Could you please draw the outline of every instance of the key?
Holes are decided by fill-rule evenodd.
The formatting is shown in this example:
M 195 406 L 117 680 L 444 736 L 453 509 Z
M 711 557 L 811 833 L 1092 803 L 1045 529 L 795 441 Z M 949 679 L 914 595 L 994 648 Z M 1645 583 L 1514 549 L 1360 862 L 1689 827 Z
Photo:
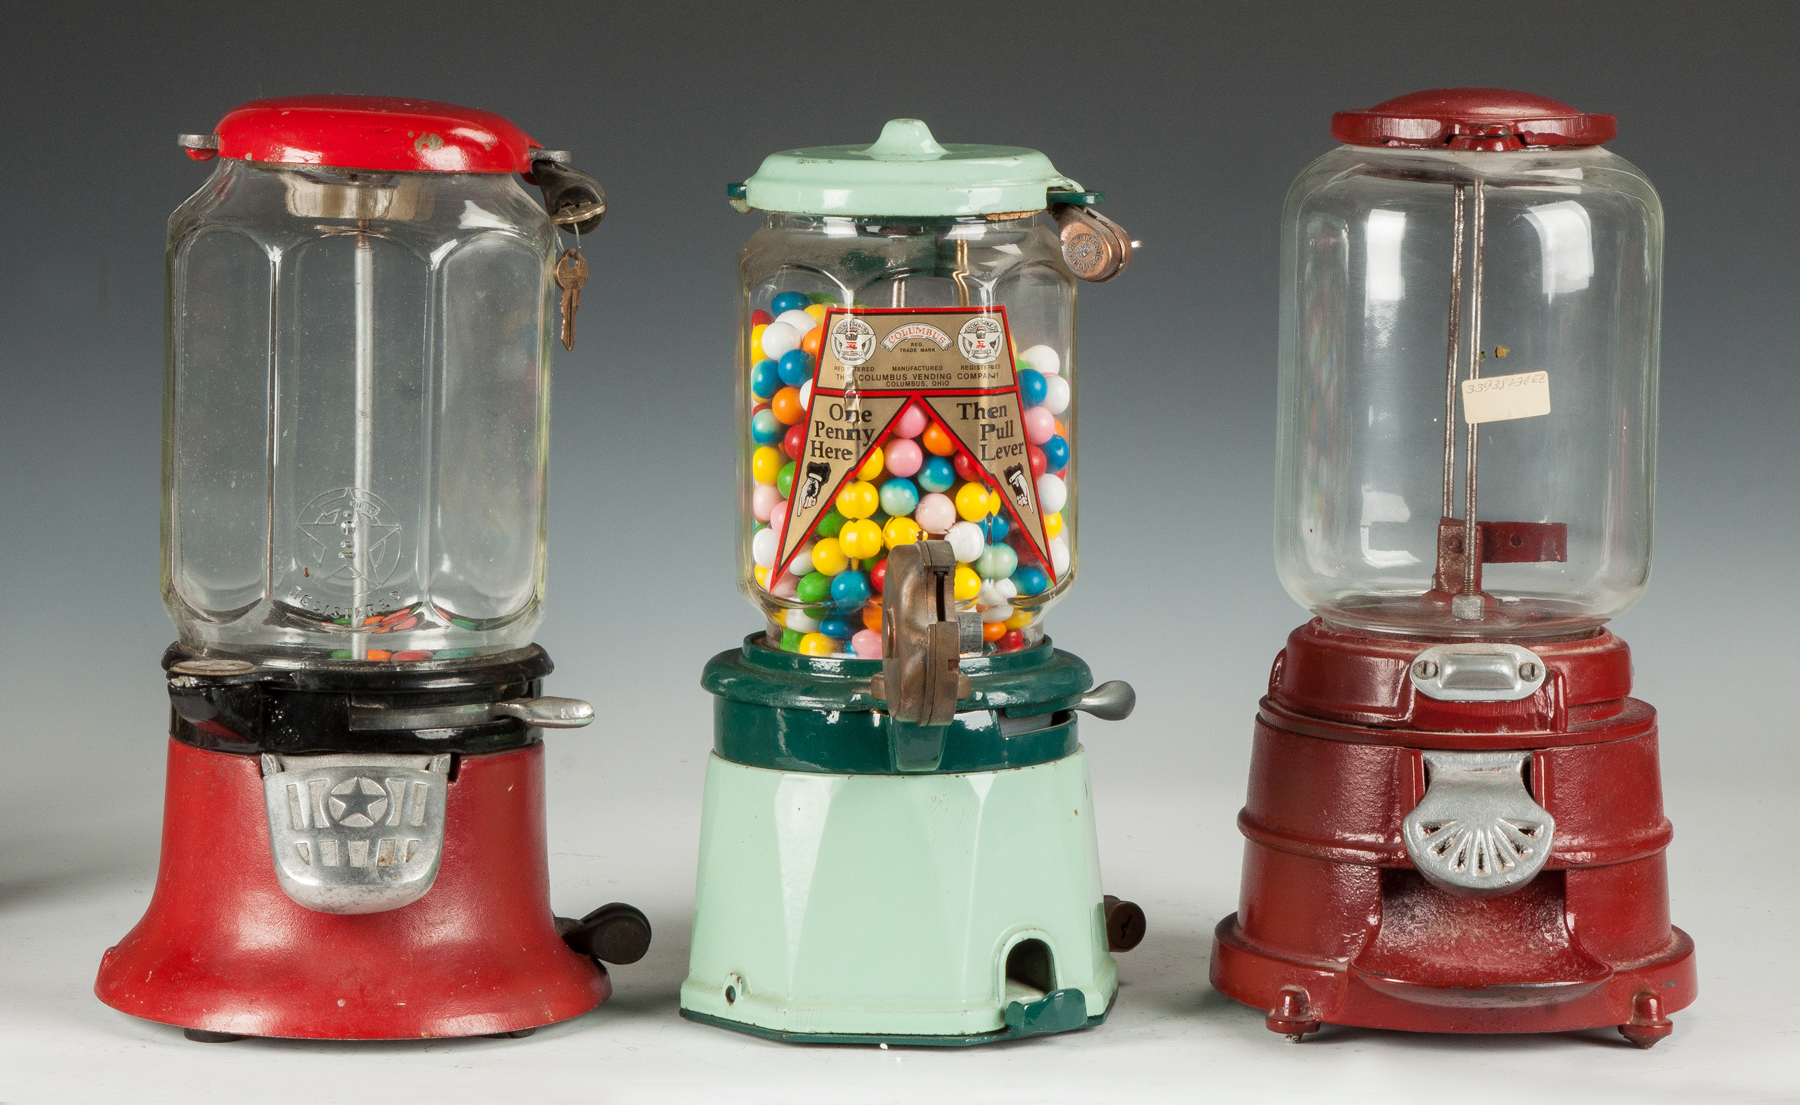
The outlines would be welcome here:
M 575 342 L 575 320 L 580 300 L 581 290 L 588 278 L 589 267 L 584 257 L 575 249 L 569 249 L 559 257 L 554 270 L 555 281 L 562 290 L 560 301 L 561 311 L 561 340 L 565 350 L 572 350 Z

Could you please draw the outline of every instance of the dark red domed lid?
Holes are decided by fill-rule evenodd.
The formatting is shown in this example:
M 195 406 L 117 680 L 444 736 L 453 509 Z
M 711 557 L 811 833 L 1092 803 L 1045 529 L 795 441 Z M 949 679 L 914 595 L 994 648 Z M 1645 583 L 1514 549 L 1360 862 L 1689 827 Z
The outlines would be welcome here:
M 1331 123 L 1332 138 L 1344 143 L 1369 146 L 1498 151 L 1551 147 L 1567 148 L 1600 145 L 1616 135 L 1616 116 L 1581 112 L 1559 101 L 1518 91 L 1495 88 L 1448 88 L 1420 91 L 1391 99 L 1368 109 L 1335 113 Z
M 401 98 L 340 95 L 311 95 L 251 101 L 229 112 L 215 128 L 216 150 L 189 153 L 252 161 L 382 171 L 422 171 L 494 173 L 531 172 L 531 150 L 540 146 L 515 125 L 497 114 L 436 101 Z

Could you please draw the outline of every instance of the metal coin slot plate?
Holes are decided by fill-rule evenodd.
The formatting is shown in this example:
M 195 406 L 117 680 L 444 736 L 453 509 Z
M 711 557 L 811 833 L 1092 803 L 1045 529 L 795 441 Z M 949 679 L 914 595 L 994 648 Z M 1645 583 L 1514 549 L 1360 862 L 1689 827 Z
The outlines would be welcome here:
M 1524 887 L 1543 868 L 1553 845 L 1555 818 L 1533 800 L 1525 786 L 1524 770 L 1531 752 L 1470 752 L 1424 751 L 1429 783 L 1424 798 L 1402 821 L 1405 850 L 1422 876 L 1441 889 L 1463 896 L 1494 896 Z
M 948 726 L 954 718 L 956 703 L 971 694 L 970 678 L 959 670 L 964 636 L 952 588 L 957 563 L 948 540 L 926 540 L 895 548 L 889 557 L 884 593 L 886 603 L 883 624 L 883 670 L 872 681 L 872 694 L 886 702 L 890 716 L 897 721 L 924 726 Z
M 1413 659 L 1408 672 L 1418 693 L 1437 700 L 1469 702 L 1503 702 L 1520 700 L 1531 696 L 1543 685 L 1547 669 L 1542 659 L 1528 649 L 1515 645 L 1499 643 L 1440 644 L 1424 650 Z
M 329 914 L 366 914 L 399 908 L 420 899 L 433 886 L 442 857 L 450 755 L 337 754 L 288 756 L 262 754 L 265 800 L 275 873 L 284 892 L 300 906 Z

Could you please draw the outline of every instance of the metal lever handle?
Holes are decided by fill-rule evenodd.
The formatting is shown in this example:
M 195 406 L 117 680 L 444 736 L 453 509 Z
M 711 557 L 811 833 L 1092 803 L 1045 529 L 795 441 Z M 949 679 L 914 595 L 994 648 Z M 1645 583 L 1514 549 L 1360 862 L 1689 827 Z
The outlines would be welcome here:
M 498 702 L 489 707 L 493 716 L 507 716 L 519 719 L 532 726 L 555 729 L 584 727 L 594 721 L 595 711 L 591 704 L 577 699 L 554 697 L 539 697 Z
M 1124 720 L 1133 712 L 1136 702 L 1135 690 L 1123 680 L 1112 680 L 1098 685 L 1083 695 L 1073 708 L 1103 720 L 1113 721 Z

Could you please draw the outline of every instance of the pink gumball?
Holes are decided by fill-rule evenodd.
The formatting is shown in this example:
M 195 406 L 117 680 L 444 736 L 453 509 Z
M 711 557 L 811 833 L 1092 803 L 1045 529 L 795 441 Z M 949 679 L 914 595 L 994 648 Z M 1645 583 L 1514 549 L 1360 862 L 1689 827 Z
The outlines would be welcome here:
M 778 535 L 784 530 L 788 515 L 789 502 L 784 499 L 778 499 L 772 506 L 768 520 L 771 526 L 777 531 Z
M 757 484 L 753 493 L 752 512 L 757 521 L 766 522 L 770 520 L 772 511 L 777 503 L 781 501 L 779 493 L 772 484 Z
M 897 420 L 895 430 L 895 437 L 905 439 L 917 438 L 925 431 L 929 419 L 918 405 L 908 407 Z
M 769 592 L 777 597 L 793 599 L 797 597 L 798 578 L 789 573 L 784 572 L 774 583 Z
M 885 451 L 885 461 L 887 470 L 895 476 L 904 477 L 912 477 L 923 465 L 923 451 L 917 442 L 908 438 L 902 438 L 890 442 Z M 758 490 L 772 486 L 759 483 Z
M 954 502 L 946 495 L 936 492 L 927 494 L 920 499 L 913 513 L 913 518 L 928 534 L 939 535 L 946 533 L 957 522 L 957 512 Z
M 880 659 L 882 654 L 882 635 L 875 630 L 863 629 L 854 634 L 850 640 L 851 648 L 859 658 L 868 659 Z
M 1032 445 L 1042 445 L 1055 435 L 1055 416 L 1042 405 L 1025 410 L 1023 417 L 1026 440 Z

